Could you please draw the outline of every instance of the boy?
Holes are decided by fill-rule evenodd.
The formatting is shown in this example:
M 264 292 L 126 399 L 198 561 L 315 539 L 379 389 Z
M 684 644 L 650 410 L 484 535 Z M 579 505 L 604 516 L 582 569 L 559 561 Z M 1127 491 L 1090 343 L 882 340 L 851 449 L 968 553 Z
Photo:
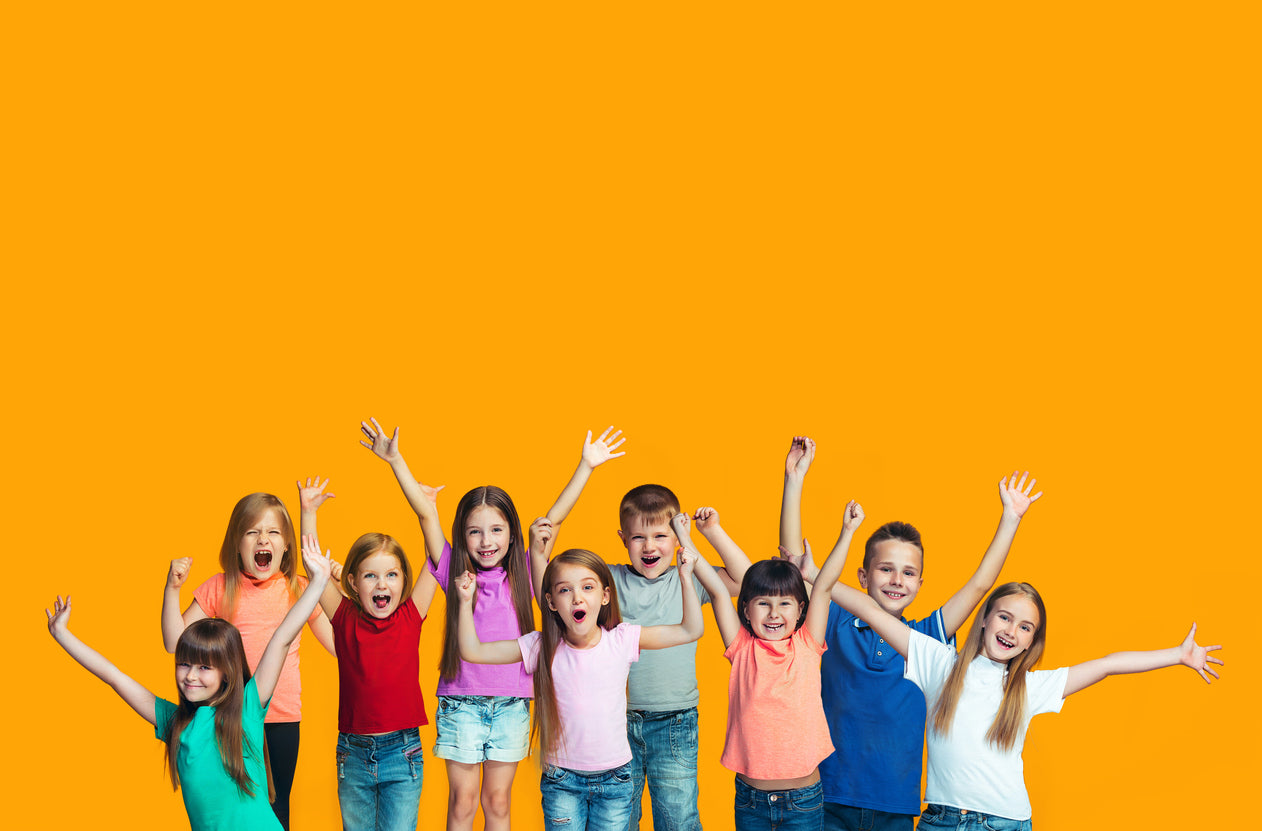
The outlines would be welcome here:
M 644 786 L 649 786 L 654 828 L 699 831 L 697 768 L 697 714 L 696 642 L 665 649 L 641 652 L 639 661 L 631 665 L 628 689 L 628 738 L 632 747 L 635 793 L 629 831 L 639 831 Z M 677 497 L 664 486 L 648 484 L 631 489 L 621 502 L 619 536 L 627 550 L 630 565 L 610 565 L 623 620 L 642 625 L 678 624 L 682 618 L 678 572 L 671 562 L 679 543 L 669 521 L 681 511 Z M 726 536 L 718 524 L 718 514 L 709 508 L 697 512 L 698 527 L 724 559 L 726 567 L 717 571 L 730 592 L 750 563 L 734 546 L 722 546 Z M 701 604 L 713 601 L 694 574 L 693 578 Z
M 921 806 L 920 789 L 926 710 L 924 696 L 913 683 L 903 678 L 904 660 L 863 621 L 845 612 L 835 601 L 830 606 L 822 668 L 822 696 L 835 752 L 819 765 L 824 795 L 824 828 L 851 831 L 911 831 Z M 1035 479 L 1026 484 L 1027 472 L 1018 483 L 1015 471 L 1009 481 L 999 480 L 1002 511 L 999 527 L 976 572 L 943 606 L 921 621 L 907 621 L 902 615 L 923 585 L 923 547 L 919 533 L 910 523 L 891 522 L 881 526 L 868 539 L 858 576 L 861 587 L 888 613 L 905 621 L 909 626 L 944 643 L 953 643 L 954 635 L 997 580 L 1024 513 L 1043 492 L 1030 496 Z M 803 481 L 815 454 L 815 443 L 807 437 L 795 437 L 786 460 L 780 531 L 781 546 L 812 581 L 817 571 L 801 557 L 801 510 Z

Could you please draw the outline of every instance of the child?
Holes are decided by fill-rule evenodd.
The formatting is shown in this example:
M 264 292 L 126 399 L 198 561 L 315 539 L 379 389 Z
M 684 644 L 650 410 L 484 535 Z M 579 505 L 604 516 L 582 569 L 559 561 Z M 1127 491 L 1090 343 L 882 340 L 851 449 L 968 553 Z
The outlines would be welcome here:
M 511 789 L 518 762 L 529 754 L 529 701 L 533 693 L 530 678 L 520 666 L 476 666 L 462 661 L 457 640 L 459 603 L 448 602 L 438 697 L 436 756 L 445 760 L 450 788 L 447 829 L 465 831 L 471 829 L 480 803 L 488 831 L 501 831 L 510 827 Z M 489 641 L 516 638 L 535 629 L 531 596 L 537 597 L 546 559 L 530 563 L 517 511 L 509 494 L 495 486 L 478 487 L 466 493 L 456 508 L 451 545 L 447 544 L 434 502 L 439 489 L 422 486 L 412 475 L 399 450 L 399 429 L 389 438 L 374 418 L 370 424 L 361 422 L 365 446 L 389 464 L 421 524 L 432 572 L 449 596 L 465 571 L 475 574 L 478 588 L 473 618 L 480 638 Z M 543 521 L 557 526 L 569 515 L 594 468 L 626 452 L 613 452 L 626 440 L 610 426 L 595 442 L 588 431 L 577 469 Z
M 865 516 L 853 500 L 846 507 L 842 534 L 823 566 L 807 598 L 800 570 L 779 558 L 755 563 L 744 574 L 735 611 L 727 602 L 714 602 L 713 609 L 732 669 L 729 684 L 729 713 L 722 764 L 736 773 L 735 826 L 739 831 L 822 828 L 822 798 L 818 764 L 833 751 L 820 698 L 820 665 L 828 608 L 825 602 L 830 586 L 840 575 L 853 534 Z M 686 516 L 680 514 L 672 521 L 684 550 L 693 550 Z M 723 590 L 715 572 L 702 568 L 698 570 L 703 584 L 713 595 Z
M 283 673 L 287 652 L 316 607 L 317 599 L 329 579 L 330 561 L 313 549 L 303 551 L 311 583 L 280 621 L 251 674 L 243 641 L 235 626 L 221 619 L 201 618 L 185 628 L 174 647 L 178 704 L 160 699 L 69 632 L 70 597 L 56 599 L 52 612 L 46 610 L 49 631 L 61 647 L 90 672 L 111 686 L 127 704 L 154 727 L 156 735 L 167 744 L 166 757 L 174 787 L 181 788 L 192 831 L 233 831 L 281 828 L 269 804 L 264 719 Z
M 1195 641 L 1195 625 L 1181 644 L 1170 649 L 1119 653 L 1054 671 L 1032 671 L 1044 651 L 1047 618 L 1042 598 L 1026 583 L 1006 583 L 993 591 L 973 624 L 958 657 L 951 648 L 919 632 L 882 610 L 869 595 L 842 585 L 839 602 L 852 613 L 870 622 L 874 630 L 906 659 L 906 676 L 923 691 L 929 704 L 927 806 L 920 819 L 919 828 L 992 828 L 1004 831 L 1029 831 L 1031 811 L 1023 776 L 1021 750 L 1029 720 L 1039 713 L 1060 711 L 1064 698 L 1112 675 L 1143 672 L 1183 663 L 1206 679 L 1219 676 L 1210 665 L 1224 662 L 1207 654 L 1221 646 L 1200 647 Z
M 190 604 L 180 615 L 180 587 L 190 573 L 191 557 L 172 560 L 163 597 L 162 628 L 165 649 L 172 653 L 181 634 L 192 622 L 209 617 L 223 618 L 236 626 L 244 644 L 249 667 L 256 668 L 266 646 L 307 582 L 296 573 L 298 555 L 292 523 L 282 500 L 270 494 L 254 493 L 241 498 L 233 509 L 220 551 L 221 572 L 198 586 Z M 276 798 L 272 807 L 284 830 L 289 828 L 289 801 L 298 756 L 301 713 L 299 659 L 300 637 L 295 637 L 285 658 L 283 671 L 267 712 L 265 728 Z M 318 641 L 332 654 L 333 644 L 329 622 L 317 608 L 307 622 Z
M 646 780 L 650 791 L 654 828 L 700 831 L 697 776 L 698 704 L 699 697 L 696 674 L 696 642 L 644 654 L 630 669 L 627 722 L 628 738 L 631 747 L 634 790 L 630 831 L 639 831 L 643 796 Z M 646 625 L 676 624 L 681 622 L 679 572 L 670 564 L 679 543 L 670 522 L 681 509 L 675 494 L 664 486 L 648 484 L 631 489 L 621 501 L 619 534 L 631 564 L 609 566 L 624 621 Z M 718 513 L 709 507 L 696 512 L 697 525 L 724 558 L 725 568 L 718 571 L 725 584 L 738 586 L 749 562 L 736 547 L 724 544 L 727 535 L 720 528 Z M 712 600 L 694 574 L 694 588 L 702 605 Z
M 865 618 L 854 617 L 833 603 L 829 611 L 822 671 L 822 697 L 835 751 L 819 766 L 825 801 L 825 826 L 833 831 L 911 831 L 920 807 L 920 787 L 924 740 L 925 702 L 919 690 L 903 677 L 904 660 L 875 633 Z M 999 576 L 1024 513 L 1043 493 L 1030 494 L 1035 482 L 1014 474 L 1009 481 L 1000 480 L 1001 518 L 997 530 L 974 575 L 938 611 L 908 625 L 941 642 L 954 644 L 954 635 Z M 899 618 L 915 598 L 924 580 L 924 550 L 918 530 L 905 522 L 883 524 L 866 541 L 863 566 L 858 572 L 860 583 L 884 611 Z M 781 547 L 801 553 L 801 499 L 803 480 L 815 455 L 815 443 L 807 437 L 795 437 L 786 460 L 781 522 Z M 804 575 L 813 580 L 813 565 L 806 559 Z
M 423 782 L 423 756 L 418 727 L 428 723 L 419 684 L 419 640 L 424 618 L 437 589 L 437 582 L 427 571 L 414 581 L 411 566 L 402 548 L 390 535 L 368 532 L 353 543 L 342 568 L 341 593 L 331 582 L 323 588 L 319 602 L 332 623 L 339 669 L 339 701 L 337 757 L 338 795 L 344 831 L 415 831 Z M 317 546 L 315 535 L 304 535 L 304 548 Z
M 529 632 L 514 640 L 483 643 L 474 624 L 474 576 L 466 571 L 457 584 L 460 600 L 459 636 L 462 656 L 467 661 L 495 664 L 521 663 L 534 678 L 536 708 L 533 734 L 544 766 L 540 787 L 546 828 L 587 829 L 625 829 L 632 810 L 631 750 L 626 740 L 626 683 L 630 665 L 638 659 L 641 649 L 661 649 L 695 641 L 703 633 L 700 606 L 691 578 L 694 555 L 681 553 L 679 559 L 682 611 L 680 624 L 647 627 L 621 622 L 617 597 L 607 565 L 591 551 L 571 549 L 557 556 L 546 566 L 541 583 L 542 632 Z M 551 528 L 537 524 L 531 530 L 532 553 L 545 551 L 550 542 Z

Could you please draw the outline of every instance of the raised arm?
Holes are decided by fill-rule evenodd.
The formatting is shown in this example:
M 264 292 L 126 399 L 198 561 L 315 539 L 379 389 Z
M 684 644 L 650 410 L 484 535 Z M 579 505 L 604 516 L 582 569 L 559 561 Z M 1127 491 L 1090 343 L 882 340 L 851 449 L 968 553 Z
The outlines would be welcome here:
M 699 557 L 695 549 L 681 548 L 677 555 L 678 576 L 680 581 L 683 605 L 681 623 L 671 625 L 660 625 L 641 627 L 639 645 L 641 649 L 660 649 L 694 642 L 699 639 L 704 632 L 704 622 L 702 616 L 701 606 L 692 577 L 694 566 Z
M 331 560 L 328 554 L 321 555 L 314 537 L 303 537 L 302 555 L 309 582 L 303 593 L 291 607 L 272 635 L 253 673 L 261 705 L 265 705 L 270 699 L 278 681 L 290 646 L 300 633 L 307 620 L 313 615 L 325 589 L 332 590 L 333 596 L 337 594 L 330 584 Z
M 555 530 L 551 521 L 546 517 L 540 517 L 533 522 L 529 529 L 529 552 L 531 575 L 531 587 L 537 604 L 545 613 L 542 587 L 543 578 L 555 541 Z
M 360 444 L 373 452 L 376 456 L 389 464 L 409 504 L 417 515 L 425 541 L 427 554 L 432 562 L 437 565 L 447 542 L 436 506 L 437 495 L 445 486 L 432 487 L 420 483 L 412 474 L 399 449 L 399 428 L 396 427 L 391 437 L 387 438 L 384 431 L 374 417 L 369 422 L 361 422 L 361 429 L 368 441 L 361 440 Z
M 1015 470 L 1010 478 L 1000 478 L 999 487 L 1002 508 L 1001 517 L 996 532 L 977 569 L 965 585 L 956 592 L 941 609 L 947 636 L 951 636 L 962 626 L 977 605 L 993 587 L 1004 565 L 1022 518 L 1033 503 L 1043 495 L 1042 491 L 1030 496 L 1036 480 L 1031 478 L 1027 485 L 1028 471 L 1022 473 L 1019 483 Z
M 319 475 L 312 477 L 307 477 L 305 484 L 301 478 L 296 482 L 299 492 L 300 520 L 299 535 L 303 541 L 308 536 L 315 538 L 315 548 L 319 550 L 319 541 L 317 529 L 317 513 L 320 507 L 329 499 L 335 498 L 335 494 L 326 491 L 329 481 L 327 477 L 321 483 Z
M 456 584 L 460 605 L 458 621 L 458 641 L 462 659 L 471 663 L 488 664 L 507 664 L 524 660 L 518 640 L 506 640 L 484 643 L 478 638 L 473 617 L 473 599 L 477 581 L 471 572 L 465 571 L 459 577 Z
M 191 569 L 191 558 L 172 559 L 165 582 L 161 615 L 161 623 L 164 647 L 168 653 L 174 653 L 177 641 L 187 625 L 206 616 L 197 601 L 193 600 L 186 611 L 182 615 L 179 609 L 181 587 L 186 581 Z
M 420 568 L 418 576 L 414 583 L 411 595 L 413 601 L 422 617 L 426 616 L 439 587 L 437 579 L 427 568 Z
M 332 620 L 342 600 L 342 595 L 338 587 L 333 581 L 333 574 L 340 574 L 340 568 L 335 561 L 329 560 L 330 568 L 330 575 L 319 591 L 315 595 L 320 607 L 328 621 Z M 304 564 L 304 569 L 307 569 L 306 558 L 306 552 L 311 549 L 319 558 L 319 540 L 313 535 L 303 535 L 302 541 Z M 310 581 L 303 597 L 310 593 L 315 581 L 308 571 Z
M 801 503 L 804 480 L 815 455 L 815 442 L 807 436 L 794 436 L 785 461 L 785 471 L 779 529 L 779 545 L 790 556 L 800 556 L 802 552 L 801 542 L 803 538 L 801 518 Z
M 591 430 L 587 431 L 578 467 L 546 515 L 553 525 L 560 525 L 568 516 L 575 505 L 594 469 L 609 460 L 625 455 L 625 451 L 613 452 L 626 441 L 625 437 L 619 438 L 621 431 L 612 432 L 614 428 L 610 426 L 593 442 Z
M 831 588 L 840 578 L 854 534 L 865 518 L 862 508 L 856 501 L 850 500 L 845 507 L 843 519 L 842 530 L 834 547 L 819 570 L 818 578 L 810 587 L 810 601 L 805 624 L 817 642 L 824 643 L 828 616 L 828 604 Z M 806 559 L 812 560 L 809 546 L 804 540 Z
M 680 513 L 673 517 L 671 523 L 683 551 L 692 553 L 695 557 L 693 568 L 702 585 L 711 596 L 711 605 L 719 631 L 726 649 L 735 638 L 741 627 L 739 618 L 731 602 L 728 598 L 729 588 L 716 571 L 699 553 L 690 535 L 688 515 Z M 737 583 L 735 594 L 739 594 L 739 583 Z
M 1221 645 L 1202 647 L 1195 642 L 1196 626 L 1194 622 L 1191 629 L 1181 644 L 1172 648 L 1148 651 L 1119 652 L 1070 667 L 1064 694 L 1064 698 L 1113 675 L 1139 673 L 1171 666 L 1184 665 L 1198 673 L 1209 684 L 1210 677 L 1219 678 L 1218 673 L 1209 665 L 1213 664 L 1224 665 L 1222 660 L 1207 653 L 1222 649 Z
M 750 565 L 750 559 L 721 526 L 718 512 L 714 508 L 704 507 L 697 511 L 695 517 L 697 528 L 714 549 L 724 564 L 723 568 L 715 571 L 723 584 L 723 591 L 716 596 L 726 595 L 733 597 L 738 595 L 744 576 Z
M 73 659 L 98 678 L 106 683 L 134 710 L 151 725 L 156 724 L 156 696 L 138 682 L 123 673 L 103 656 L 84 643 L 68 629 L 71 609 L 71 599 L 69 595 L 64 600 L 58 595 L 51 611 L 46 609 L 47 623 L 50 634 Z

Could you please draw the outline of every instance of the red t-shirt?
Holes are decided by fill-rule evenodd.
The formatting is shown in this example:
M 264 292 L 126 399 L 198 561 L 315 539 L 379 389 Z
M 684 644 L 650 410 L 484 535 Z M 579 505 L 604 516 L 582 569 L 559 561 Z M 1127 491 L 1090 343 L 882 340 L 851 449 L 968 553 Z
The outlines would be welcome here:
M 365 614 L 351 601 L 343 598 L 332 620 L 332 625 L 339 667 L 339 732 L 356 734 L 378 734 L 417 727 L 428 723 L 419 682 L 419 644 L 423 618 L 410 597 L 386 619 L 376 619 Z

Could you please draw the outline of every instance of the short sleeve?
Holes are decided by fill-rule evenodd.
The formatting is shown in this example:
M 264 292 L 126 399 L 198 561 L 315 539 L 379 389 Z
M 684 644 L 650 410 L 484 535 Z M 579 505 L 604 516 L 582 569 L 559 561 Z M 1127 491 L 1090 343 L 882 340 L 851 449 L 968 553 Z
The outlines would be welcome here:
M 724 657 L 731 663 L 736 655 L 744 648 L 753 637 L 743 625 L 738 628 L 736 637 L 724 652 Z
M 527 674 L 533 674 L 537 666 L 541 644 L 541 632 L 533 631 L 521 636 L 517 639 L 523 658 L 523 665 Z
M 156 738 L 165 741 L 169 724 L 177 709 L 175 704 L 167 700 L 160 698 L 155 698 L 155 734 Z
M 912 629 L 910 633 L 908 649 L 904 670 L 904 676 L 925 692 L 927 701 L 934 695 L 944 682 L 954 661 L 954 650 L 929 636 Z
M 827 646 L 817 641 L 807 626 L 803 625 L 798 628 L 794 635 L 799 635 L 803 644 L 817 655 L 821 655 L 827 651 Z
M 640 648 L 639 644 L 642 626 L 638 624 L 622 623 L 616 629 L 619 639 L 619 651 L 627 660 L 629 664 L 638 662 L 640 655 Z
M 427 567 L 432 575 L 435 577 L 443 591 L 446 592 L 448 584 L 452 551 L 450 543 L 445 542 L 439 561 L 437 565 L 426 555 L 425 560 Z
M 198 586 L 194 593 L 194 597 L 204 613 L 209 617 L 220 617 L 220 609 L 224 592 L 224 575 L 220 573 L 213 576 Z
M 1051 671 L 1035 671 L 1027 674 L 1027 708 L 1030 716 L 1045 713 L 1056 713 L 1061 711 L 1065 699 L 1064 692 L 1067 682 L 1069 669 L 1065 666 Z

